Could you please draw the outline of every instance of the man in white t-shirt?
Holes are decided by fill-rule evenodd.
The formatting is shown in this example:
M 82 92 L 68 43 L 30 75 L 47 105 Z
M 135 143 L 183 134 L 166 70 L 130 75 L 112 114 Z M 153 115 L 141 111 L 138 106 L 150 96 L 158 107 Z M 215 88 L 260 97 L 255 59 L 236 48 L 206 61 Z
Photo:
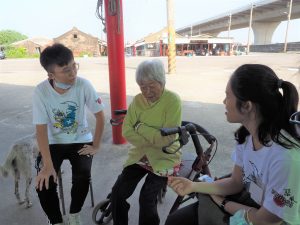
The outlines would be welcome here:
M 103 105 L 95 90 L 89 81 L 77 76 L 77 72 L 79 65 L 74 61 L 74 57 L 72 51 L 59 43 L 48 47 L 41 53 L 40 60 L 41 64 L 48 74 L 48 79 L 38 84 L 34 91 L 33 98 L 33 122 L 36 126 L 36 134 L 43 165 L 38 171 L 36 179 L 36 188 L 40 201 L 41 205 L 51 224 L 63 224 L 63 220 L 59 205 L 59 201 L 57 193 L 57 174 L 64 159 L 69 160 L 72 167 L 72 179 L 71 200 L 69 220 L 70 225 L 77 224 L 81 224 L 79 214 L 88 192 L 91 174 L 91 168 L 93 155 L 99 151 L 104 127 L 104 120 Z M 86 117 L 86 107 L 95 115 L 96 122 L 94 135 L 89 129 Z

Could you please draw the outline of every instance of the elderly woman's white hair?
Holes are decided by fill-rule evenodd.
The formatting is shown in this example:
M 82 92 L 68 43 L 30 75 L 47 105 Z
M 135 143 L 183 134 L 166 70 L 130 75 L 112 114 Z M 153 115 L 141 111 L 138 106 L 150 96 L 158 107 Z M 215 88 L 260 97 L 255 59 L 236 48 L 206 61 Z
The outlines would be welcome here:
M 139 85 L 140 84 L 144 81 L 151 81 L 153 80 L 158 82 L 163 86 L 165 86 L 165 81 L 166 83 L 165 76 L 165 72 L 164 65 L 161 60 L 157 59 L 153 59 L 155 60 L 146 60 L 139 64 L 136 71 L 136 81 Z

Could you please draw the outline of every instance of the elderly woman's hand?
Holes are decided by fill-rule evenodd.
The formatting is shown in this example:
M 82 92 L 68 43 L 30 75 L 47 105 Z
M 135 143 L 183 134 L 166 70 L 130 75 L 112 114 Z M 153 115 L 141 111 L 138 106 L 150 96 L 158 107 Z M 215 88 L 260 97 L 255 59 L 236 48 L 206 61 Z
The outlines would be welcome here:
M 139 121 L 137 121 L 134 125 L 133 127 L 136 132 L 137 132 L 139 127 L 143 124 L 145 124 Z

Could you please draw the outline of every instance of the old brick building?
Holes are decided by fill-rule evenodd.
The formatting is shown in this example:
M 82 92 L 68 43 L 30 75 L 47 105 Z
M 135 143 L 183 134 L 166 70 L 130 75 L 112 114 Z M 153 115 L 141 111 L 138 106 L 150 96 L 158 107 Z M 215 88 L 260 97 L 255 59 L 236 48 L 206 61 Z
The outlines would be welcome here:
M 53 44 L 53 40 L 51 39 L 46 38 L 42 37 L 36 37 L 34 38 L 30 38 L 16 42 L 12 43 L 12 46 L 19 48 L 21 47 L 26 49 L 27 53 L 30 55 L 39 54 L 48 46 Z
M 74 26 L 71 30 L 54 39 L 54 42 L 63 44 L 67 47 L 71 49 L 76 57 L 85 55 L 94 56 L 100 56 L 100 53 L 98 39 L 97 37 L 94 37 L 79 30 L 75 27 Z

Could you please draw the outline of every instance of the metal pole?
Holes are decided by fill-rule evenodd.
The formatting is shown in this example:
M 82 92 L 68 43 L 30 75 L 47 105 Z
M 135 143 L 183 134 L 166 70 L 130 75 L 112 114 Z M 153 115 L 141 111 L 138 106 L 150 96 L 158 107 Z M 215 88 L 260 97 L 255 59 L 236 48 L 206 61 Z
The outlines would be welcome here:
M 230 13 L 229 17 L 228 30 L 228 39 L 230 36 L 231 26 L 232 18 L 232 14 Z
M 174 25 L 174 7 L 173 0 L 167 0 L 167 12 L 168 30 L 168 74 L 175 74 L 176 72 L 176 51 L 175 38 L 176 40 Z
M 107 37 L 107 49 L 108 57 L 109 75 L 110 87 L 111 109 L 111 118 L 114 119 L 117 117 L 114 113 L 115 110 L 120 109 L 127 109 L 126 100 L 125 68 L 124 49 L 123 17 L 122 8 L 122 0 L 105 0 L 105 14 Z M 122 124 L 112 127 L 112 131 L 113 141 L 114 144 L 122 144 L 126 142 L 126 141 L 122 135 Z
M 248 55 L 250 51 L 250 34 L 252 26 L 252 22 L 253 8 L 254 6 L 252 2 L 251 7 L 250 14 L 249 25 L 248 34 L 247 49 L 246 54 Z
M 288 20 L 287 21 L 286 33 L 285 38 L 284 51 L 286 54 L 287 48 L 287 43 L 288 33 L 290 20 L 292 9 L 293 0 L 290 0 L 289 7 L 289 12 L 287 16 Z

